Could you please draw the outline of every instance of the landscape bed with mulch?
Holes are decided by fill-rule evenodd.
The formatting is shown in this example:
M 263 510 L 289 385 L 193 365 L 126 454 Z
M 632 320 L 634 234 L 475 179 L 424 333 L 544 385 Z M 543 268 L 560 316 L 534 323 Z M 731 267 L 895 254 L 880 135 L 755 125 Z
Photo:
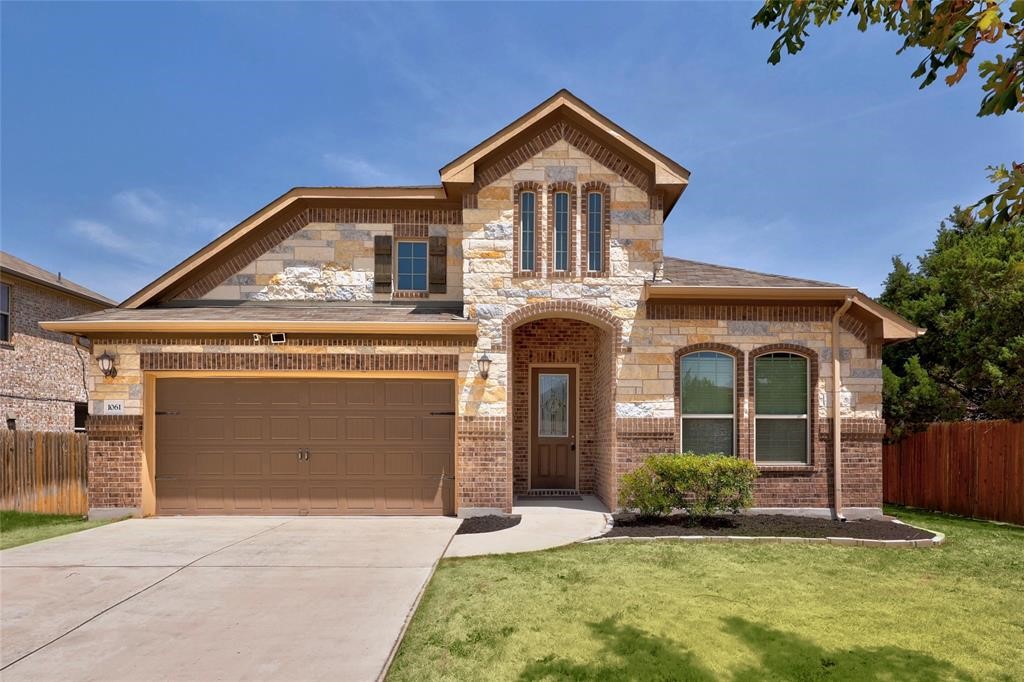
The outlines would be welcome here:
M 686 515 L 676 515 L 660 518 L 640 517 L 633 514 L 618 514 L 614 517 L 614 527 L 603 537 L 713 536 L 770 536 L 815 538 L 838 537 L 880 540 L 913 540 L 934 538 L 935 534 L 910 526 L 883 519 L 869 519 L 844 522 L 830 519 L 787 515 L 747 515 L 717 516 L 699 520 Z
M 456 532 L 456 535 L 485 533 L 498 531 L 513 527 L 519 524 L 521 520 L 521 515 L 502 516 L 496 515 L 487 515 L 467 518 L 463 520 L 459 528 Z

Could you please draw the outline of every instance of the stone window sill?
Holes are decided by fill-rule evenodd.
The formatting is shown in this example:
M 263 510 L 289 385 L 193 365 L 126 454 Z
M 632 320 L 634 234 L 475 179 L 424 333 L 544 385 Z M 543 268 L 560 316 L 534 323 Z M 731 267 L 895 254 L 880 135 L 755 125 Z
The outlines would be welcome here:
M 806 464 L 781 464 L 777 465 L 765 464 L 757 464 L 758 471 L 766 473 L 810 473 L 815 471 L 815 466 Z
M 429 292 L 415 291 L 394 291 L 394 298 L 399 299 L 424 299 L 429 297 Z

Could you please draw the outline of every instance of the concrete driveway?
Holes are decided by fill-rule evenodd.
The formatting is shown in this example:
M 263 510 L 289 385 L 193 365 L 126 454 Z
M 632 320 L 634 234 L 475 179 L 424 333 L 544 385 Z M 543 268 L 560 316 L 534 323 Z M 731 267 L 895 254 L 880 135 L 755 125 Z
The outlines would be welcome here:
M 449 518 L 178 518 L 131 520 L 0 552 L 0 676 L 5 680 L 161 680 L 170 679 L 375 680 L 381 675 L 420 593 L 460 522 Z

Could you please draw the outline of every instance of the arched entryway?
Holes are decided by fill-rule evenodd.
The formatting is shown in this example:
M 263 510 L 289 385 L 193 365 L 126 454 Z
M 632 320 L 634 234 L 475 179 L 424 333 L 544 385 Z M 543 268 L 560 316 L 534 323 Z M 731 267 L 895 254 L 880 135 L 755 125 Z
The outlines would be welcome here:
M 614 487 L 614 438 L 616 375 L 615 368 L 620 336 L 620 324 L 605 311 L 575 302 L 529 305 L 513 313 L 506 322 L 505 337 L 509 352 L 509 375 L 508 409 L 512 448 L 513 493 L 517 495 L 574 492 L 596 495 L 610 506 Z

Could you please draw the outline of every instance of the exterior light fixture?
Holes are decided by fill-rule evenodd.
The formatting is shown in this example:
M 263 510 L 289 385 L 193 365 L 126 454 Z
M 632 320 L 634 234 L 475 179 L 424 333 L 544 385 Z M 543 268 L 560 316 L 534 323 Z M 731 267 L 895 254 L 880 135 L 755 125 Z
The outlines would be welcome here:
M 104 376 L 112 378 L 118 374 L 114 364 L 115 357 L 106 351 L 96 359 Z
M 492 361 L 486 353 L 480 357 L 478 361 L 479 373 L 480 377 L 484 379 L 488 378 L 490 366 Z

